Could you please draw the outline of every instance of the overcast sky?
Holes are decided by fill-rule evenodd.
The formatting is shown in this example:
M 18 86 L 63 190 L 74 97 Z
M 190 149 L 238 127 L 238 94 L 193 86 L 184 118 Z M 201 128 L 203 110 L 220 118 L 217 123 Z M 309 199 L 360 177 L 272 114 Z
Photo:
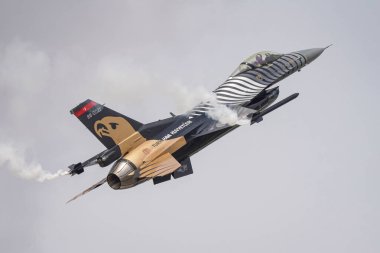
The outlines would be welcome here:
M 284 53 L 335 44 L 309 66 L 280 83 L 281 98 L 298 91 L 301 95 L 294 101 L 269 115 L 258 125 L 241 127 L 192 157 L 194 175 L 155 186 L 149 182 L 129 190 L 115 191 L 106 185 L 67 205 L 66 201 L 105 176 L 110 168 L 93 167 L 80 176 L 60 178 L 42 183 L 24 180 L 9 171 L 10 162 L 0 165 L 0 252 L 265 252 L 380 252 L 380 187 L 379 80 L 379 1 L 186 1 L 34 1 L 0 0 L 0 147 L 10 147 L 27 163 L 40 164 L 46 170 L 53 172 L 86 159 L 103 150 L 102 146 L 69 111 L 88 97 L 144 123 L 170 116 L 168 112 L 183 113 L 187 94 L 202 89 L 212 90 L 222 83 L 243 59 L 257 51 L 270 50 Z

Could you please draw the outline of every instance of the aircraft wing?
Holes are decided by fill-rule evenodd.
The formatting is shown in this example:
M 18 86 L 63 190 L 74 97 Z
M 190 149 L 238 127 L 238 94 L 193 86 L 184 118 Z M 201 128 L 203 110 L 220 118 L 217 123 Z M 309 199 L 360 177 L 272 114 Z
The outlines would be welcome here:
M 173 173 L 162 176 L 154 177 L 153 179 L 153 183 L 156 184 L 162 183 L 170 180 L 172 175 L 174 179 L 177 179 L 188 175 L 193 174 L 193 172 L 191 162 L 189 157 L 181 161 L 181 167 L 180 167 L 173 172 Z

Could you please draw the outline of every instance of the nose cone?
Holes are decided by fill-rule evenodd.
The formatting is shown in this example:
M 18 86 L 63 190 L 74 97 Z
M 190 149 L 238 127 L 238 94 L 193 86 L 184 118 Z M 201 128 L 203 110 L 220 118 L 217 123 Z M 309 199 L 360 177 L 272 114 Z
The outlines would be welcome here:
M 296 53 L 302 54 L 306 59 L 306 64 L 308 64 L 315 60 L 318 57 L 322 54 L 327 47 L 325 48 L 315 48 L 303 50 L 297 51 Z

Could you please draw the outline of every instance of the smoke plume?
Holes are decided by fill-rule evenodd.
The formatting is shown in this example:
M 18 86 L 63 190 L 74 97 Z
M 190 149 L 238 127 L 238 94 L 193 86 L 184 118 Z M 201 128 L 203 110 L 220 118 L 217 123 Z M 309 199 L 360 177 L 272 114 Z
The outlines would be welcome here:
M 0 143 L 0 168 L 6 168 L 10 170 L 13 174 L 23 179 L 30 180 L 34 180 L 39 182 L 43 182 L 47 180 L 51 180 L 67 174 L 67 172 L 60 170 L 54 173 L 49 172 L 43 169 L 41 165 L 35 161 L 29 162 L 26 161 L 25 154 L 22 150 L 16 148 L 15 146 L 2 143 Z
M 243 108 L 235 108 L 229 107 L 223 104 L 218 103 L 215 93 L 208 90 L 204 87 L 200 86 L 191 89 L 188 87 L 178 82 L 170 87 L 174 87 L 174 96 L 172 96 L 176 98 L 177 106 L 182 112 L 191 110 L 192 108 L 201 103 L 208 103 L 214 107 L 205 114 L 212 119 L 217 120 L 220 124 L 232 126 L 237 124 L 240 125 L 245 125 L 250 123 L 250 121 L 247 117 L 247 115 L 253 112 L 252 110 Z

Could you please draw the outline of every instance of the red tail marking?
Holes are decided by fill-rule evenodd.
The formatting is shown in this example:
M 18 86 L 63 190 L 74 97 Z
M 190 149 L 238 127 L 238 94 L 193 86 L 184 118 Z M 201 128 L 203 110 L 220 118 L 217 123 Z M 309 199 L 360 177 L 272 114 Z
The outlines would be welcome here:
M 75 116 L 79 118 L 82 115 L 88 111 L 97 104 L 95 103 L 97 102 L 91 101 L 88 103 L 80 109 L 75 112 L 74 113 Z

